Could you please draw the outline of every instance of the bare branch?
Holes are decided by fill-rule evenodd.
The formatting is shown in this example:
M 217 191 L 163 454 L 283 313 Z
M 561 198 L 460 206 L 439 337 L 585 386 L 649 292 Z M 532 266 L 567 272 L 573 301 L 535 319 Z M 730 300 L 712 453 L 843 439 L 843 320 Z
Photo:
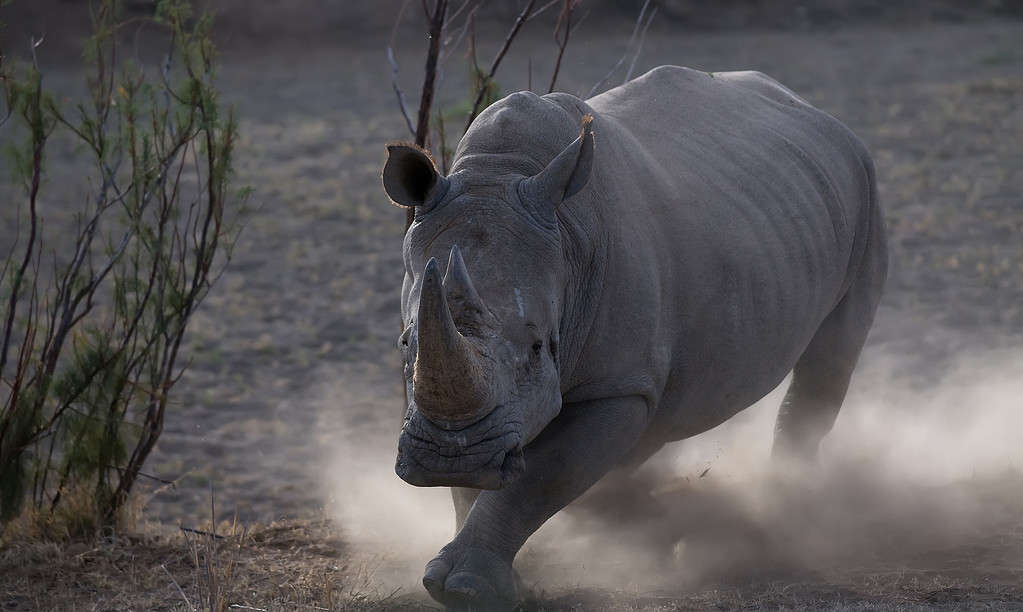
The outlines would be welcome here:
M 449 35 L 442 46 L 442 50 L 439 62 L 442 66 L 449 60 L 461 43 L 469 29 L 474 26 L 475 15 L 479 7 L 478 4 L 470 10 L 458 32 L 453 38 Z
M 580 28 L 587 18 L 592 13 L 592 9 L 588 9 L 574 24 L 571 28 L 571 32 L 573 33 Z M 576 2 L 580 2 L 583 0 L 576 0 Z
M 160 566 L 177 590 L 182 599 L 183 599 L 188 610 L 194 610 L 194 609 L 181 587 L 171 574 L 164 564 L 161 564 Z
M 387 50 L 387 56 L 392 68 L 392 87 L 397 97 L 400 110 L 405 120 L 411 136 L 415 138 L 416 131 L 408 112 L 406 105 L 404 94 L 398 83 L 398 67 L 395 60 L 392 47 L 388 45 Z
M 0 129 L 9 119 L 13 113 L 12 99 L 8 77 L 4 65 L 5 56 L 2 50 L 0 50 L 0 82 L 2 82 L 3 96 L 6 107 L 6 111 L 0 119 Z
M 491 65 L 489 72 L 483 80 L 482 85 L 478 92 L 465 126 L 463 132 L 467 131 L 469 127 L 480 111 L 480 106 L 487 90 L 487 86 L 495 74 L 501 62 L 524 23 L 527 21 L 532 13 L 536 0 L 530 0 L 519 15 L 506 37 L 502 46 Z
M 448 15 L 445 21 L 444 26 L 444 30 L 446 31 L 449 24 L 455 20 L 466 8 L 474 0 L 464 0 L 461 6 L 452 13 Z M 479 6 L 479 1 L 481 0 L 476 0 L 476 4 L 470 12 L 475 11 Z
M 213 533 L 208 531 L 192 528 L 181 526 L 179 528 L 182 532 L 196 534 L 214 538 L 219 540 L 226 539 L 226 536 L 221 535 Z
M 568 43 L 571 31 L 571 18 L 576 5 L 575 0 L 564 0 L 564 6 L 558 18 L 554 33 L 554 37 L 559 49 L 554 70 L 547 93 L 553 92 L 560 69 L 564 53 Z M 563 33 L 560 37 L 559 38 L 559 33 Z
M 623 54 L 607 74 L 597 83 L 591 88 L 586 97 L 592 97 L 599 89 L 603 87 L 611 77 L 622 65 L 631 50 L 636 37 L 640 29 L 644 17 L 651 0 L 645 0 L 645 1 L 637 18 L 631 35 Z
M 558 3 L 564 0 L 551 0 L 535 11 L 528 17 L 527 16 L 526 21 L 529 21 L 541 15 L 551 7 Z
M 397 98 L 400 110 L 405 120 L 410 133 L 414 137 L 416 131 L 409 114 L 404 93 L 399 84 L 399 71 L 394 50 L 393 51 L 398 28 L 410 0 L 404 0 L 398 12 L 392 27 L 389 43 L 386 48 L 388 60 L 391 66 L 392 71 L 391 80 L 393 89 Z M 424 11 L 426 10 L 425 1 L 424 1 Z
M 631 77 L 637 61 L 641 53 L 645 39 L 646 33 L 657 12 L 658 8 L 655 6 L 651 12 L 643 28 L 631 63 L 623 81 L 623 83 L 628 82 Z
M 477 53 L 476 36 L 476 24 L 474 13 L 469 20 L 469 37 L 467 45 L 467 54 L 472 66 L 474 79 L 478 79 L 476 85 L 479 86 L 479 80 L 482 78 L 483 72 L 479 65 Z
M 416 144 L 425 148 L 427 145 L 429 133 L 429 121 L 433 98 L 440 47 L 447 8 L 448 0 L 436 0 L 434 11 L 430 18 L 430 44 L 424 71 L 425 73 L 416 126 L 415 140 Z

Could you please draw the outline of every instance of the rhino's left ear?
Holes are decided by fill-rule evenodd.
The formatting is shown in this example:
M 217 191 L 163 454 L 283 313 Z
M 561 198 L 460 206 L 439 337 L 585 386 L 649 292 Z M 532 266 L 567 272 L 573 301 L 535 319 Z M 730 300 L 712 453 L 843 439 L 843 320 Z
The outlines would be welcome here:
M 446 190 L 447 179 L 439 174 L 431 157 L 422 149 L 413 144 L 399 144 L 387 145 L 388 157 L 382 173 L 383 186 L 389 198 L 396 204 L 406 207 L 424 206 L 430 204 Z
M 593 115 L 588 114 L 583 117 L 580 136 L 563 150 L 538 174 L 526 180 L 524 186 L 530 196 L 557 205 L 583 188 L 589 179 L 593 163 L 595 146 L 592 128 Z

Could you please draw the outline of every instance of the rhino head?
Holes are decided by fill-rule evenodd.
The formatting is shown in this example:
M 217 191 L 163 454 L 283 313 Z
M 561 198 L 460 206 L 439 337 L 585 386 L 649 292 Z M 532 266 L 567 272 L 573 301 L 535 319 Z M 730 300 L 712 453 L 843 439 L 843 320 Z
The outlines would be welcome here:
M 593 138 L 588 117 L 579 136 L 538 173 L 531 176 L 482 172 L 479 165 L 456 165 L 449 177 L 442 176 L 427 153 L 412 145 L 390 145 L 382 179 L 389 198 L 399 205 L 415 208 L 415 219 L 405 237 L 403 248 L 405 275 L 402 293 L 404 330 L 398 343 L 403 354 L 408 406 L 398 446 L 396 474 L 416 486 L 454 486 L 496 490 L 515 480 L 525 469 L 523 449 L 561 410 L 559 337 L 566 273 L 556 210 L 560 203 L 586 185 L 593 159 Z

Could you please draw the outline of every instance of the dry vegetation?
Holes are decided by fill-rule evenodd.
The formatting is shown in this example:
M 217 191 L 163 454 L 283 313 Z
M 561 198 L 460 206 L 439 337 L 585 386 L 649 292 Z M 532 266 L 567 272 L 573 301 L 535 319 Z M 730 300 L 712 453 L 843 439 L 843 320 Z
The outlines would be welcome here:
M 245 528 L 233 522 L 220 522 L 214 539 L 208 523 L 191 532 L 151 526 L 89 542 L 57 543 L 34 537 L 5 542 L 0 556 L 0 571 L 3 577 L 0 599 L 4 610 L 203 610 L 219 612 L 226 610 L 416 610 L 424 608 L 393 592 L 380 593 L 373 583 L 373 559 L 351 559 L 345 546 L 329 522 L 295 520 Z

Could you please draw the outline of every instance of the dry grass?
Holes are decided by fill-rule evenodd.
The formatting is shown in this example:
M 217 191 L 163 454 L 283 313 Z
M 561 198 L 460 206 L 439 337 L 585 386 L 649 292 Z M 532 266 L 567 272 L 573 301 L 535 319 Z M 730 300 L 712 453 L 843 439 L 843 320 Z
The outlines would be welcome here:
M 209 524 L 196 526 L 192 532 L 146 525 L 133 534 L 119 534 L 92 541 L 59 542 L 31 535 L 5 541 L 0 549 L 0 609 L 15 611 L 42 610 L 198 610 L 224 612 L 235 610 L 435 610 L 420 593 L 382 592 L 376 589 L 372 562 L 345 544 L 331 522 L 319 521 L 289 521 L 245 527 L 233 521 L 221 522 L 214 531 Z M 686 594 L 638 593 L 596 589 L 568 589 L 557 592 L 528 591 L 522 612 L 588 611 L 749 610 L 820 610 L 902 612 L 921 610 L 1018 610 L 1023 608 L 1023 570 L 980 565 L 1001 547 L 1015 547 L 1012 533 L 999 542 L 982 543 L 947 561 L 944 569 L 935 569 L 933 564 L 904 567 L 807 571 L 801 574 L 762 580 L 707 585 Z
M 131 534 L 118 534 L 91 541 L 59 541 L 38 537 L 34 531 L 0 543 L 0 607 L 6 611 L 51 610 L 200 610 L 214 612 L 233 610 L 413 610 L 428 609 L 400 593 L 378 593 L 372 585 L 371 564 L 353 561 L 334 529 L 324 521 L 292 521 L 244 527 L 233 521 L 224 521 L 213 530 L 208 523 L 186 531 L 148 525 Z
M 589 590 L 578 590 L 555 596 L 534 596 L 522 606 L 523 612 L 563 612 L 583 610 L 593 612 L 629 611 L 766 610 L 824 610 L 840 612 L 911 612 L 927 610 L 1019 610 L 1023 604 L 1019 585 L 997 584 L 981 586 L 967 584 L 947 576 L 924 576 L 902 572 L 894 572 L 885 576 L 873 575 L 850 576 L 848 582 L 837 581 L 831 584 L 820 581 L 778 581 L 704 590 L 684 597 Z

